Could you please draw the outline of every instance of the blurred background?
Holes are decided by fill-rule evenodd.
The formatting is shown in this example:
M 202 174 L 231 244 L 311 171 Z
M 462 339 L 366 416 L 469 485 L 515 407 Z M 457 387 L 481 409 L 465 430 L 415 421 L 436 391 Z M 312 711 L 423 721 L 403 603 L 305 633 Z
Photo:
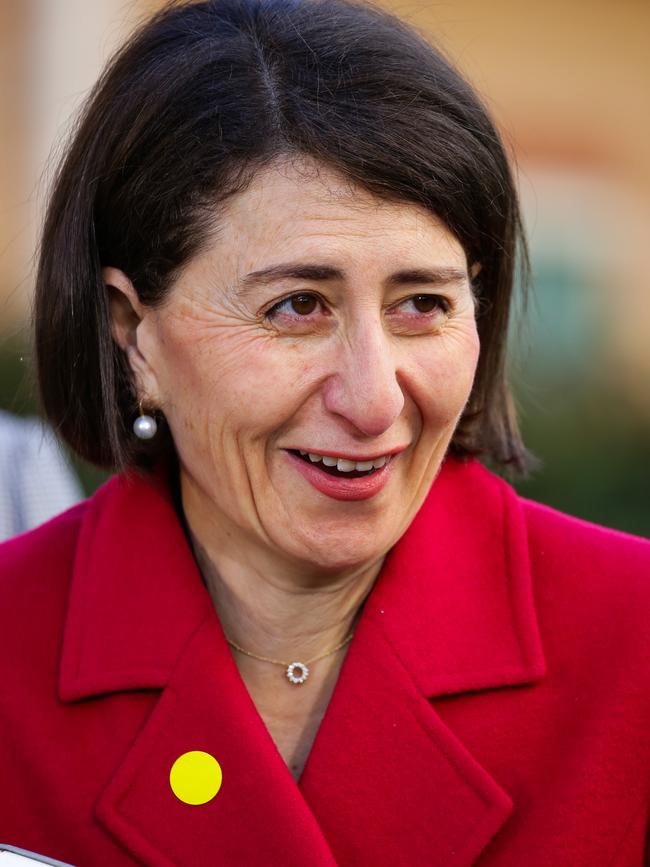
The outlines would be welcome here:
M 650 536 L 650 274 L 646 265 L 650 242 L 650 57 L 646 46 L 650 25 L 650 5 L 644 0 L 521 3 L 514 0 L 477 0 L 382 2 L 417 28 L 449 55 L 479 91 L 498 124 L 515 164 L 531 247 L 534 281 L 533 302 L 522 321 L 520 310 L 513 318 L 511 370 L 525 441 L 544 463 L 532 478 L 514 485 L 523 494 L 585 519 L 644 536 Z M 0 11 L 0 408 L 25 417 L 37 413 L 32 373 L 29 323 L 35 248 L 51 170 L 76 111 L 110 54 L 137 22 L 161 5 L 149 0 L 3 0 Z M 74 470 L 85 492 L 90 493 L 106 476 L 73 459 Z

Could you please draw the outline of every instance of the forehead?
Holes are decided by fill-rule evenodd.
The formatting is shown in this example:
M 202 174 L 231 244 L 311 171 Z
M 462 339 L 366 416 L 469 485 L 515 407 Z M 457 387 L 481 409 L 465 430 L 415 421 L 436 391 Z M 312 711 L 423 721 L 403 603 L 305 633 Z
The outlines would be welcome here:
M 373 262 L 381 250 L 383 256 L 402 256 L 420 252 L 455 263 L 464 262 L 464 253 L 455 236 L 427 209 L 415 203 L 394 202 L 379 198 L 329 168 L 304 158 L 299 161 L 281 161 L 257 173 L 247 189 L 227 202 L 219 217 L 218 246 L 222 251 L 227 250 L 235 257 L 239 268 L 252 268 L 260 264 L 269 264 L 269 257 L 292 252 L 306 252 L 340 254 L 364 252 Z

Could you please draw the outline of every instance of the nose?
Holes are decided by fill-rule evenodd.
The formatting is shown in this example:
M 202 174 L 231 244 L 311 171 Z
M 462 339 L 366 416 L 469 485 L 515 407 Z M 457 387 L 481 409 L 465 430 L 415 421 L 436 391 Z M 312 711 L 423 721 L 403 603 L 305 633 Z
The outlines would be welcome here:
M 404 394 L 398 379 L 398 371 L 394 355 L 394 349 L 380 321 L 359 324 L 344 342 L 338 344 L 334 371 L 324 384 L 324 403 L 327 411 L 343 417 L 366 436 L 377 437 L 384 433 L 399 417 L 404 406 Z

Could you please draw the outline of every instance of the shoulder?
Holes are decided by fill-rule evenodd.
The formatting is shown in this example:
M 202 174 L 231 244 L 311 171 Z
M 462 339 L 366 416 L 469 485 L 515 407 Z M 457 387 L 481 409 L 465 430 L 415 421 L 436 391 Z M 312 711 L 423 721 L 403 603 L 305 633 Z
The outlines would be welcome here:
M 12 599 L 29 594 L 35 604 L 42 597 L 38 595 L 56 582 L 57 576 L 71 574 L 78 537 L 88 501 L 82 501 L 37 527 L 0 543 L 0 598 L 5 605 Z
M 494 471 L 475 460 L 465 465 L 455 464 L 449 475 L 462 496 L 464 514 L 468 511 L 464 501 L 471 495 L 474 520 L 484 520 L 486 514 L 500 513 L 505 548 L 518 538 L 527 550 L 532 576 L 540 592 L 544 587 L 555 588 L 560 597 L 565 590 L 583 598 L 620 598 L 623 593 L 628 599 L 637 597 L 646 611 L 650 614 L 650 540 L 577 517 L 553 507 L 520 495 L 511 484 Z
M 0 544 L 0 611 L 10 612 L 10 617 L 4 617 L 0 634 L 0 677 L 7 693 L 13 697 L 15 707 L 20 706 L 17 697 L 23 695 L 28 706 L 32 700 L 23 691 L 28 688 L 35 693 L 39 690 L 44 694 L 51 689 L 51 682 L 58 663 L 80 529 L 87 504 L 82 502 L 36 528 L 6 541 Z
M 499 540 L 510 562 L 518 561 L 518 568 L 528 575 L 542 637 L 546 645 L 570 667 L 579 656 L 593 663 L 597 657 L 600 665 L 628 663 L 638 671 L 640 665 L 646 677 L 650 669 L 650 547 L 650 540 L 583 519 L 520 495 L 507 480 L 477 461 L 472 461 L 464 468 L 456 465 L 453 476 L 455 488 L 462 500 L 455 507 L 471 521 L 478 535 L 486 536 L 485 526 L 492 520 L 493 531 L 487 540 Z
M 650 584 L 650 540 L 576 517 L 544 504 L 522 497 L 518 497 L 524 513 L 529 539 L 530 550 L 538 561 L 546 561 L 549 565 L 579 568 L 595 568 L 599 573 L 610 572 L 632 576 L 636 575 L 641 583 Z
M 558 659 L 575 649 L 573 665 L 578 656 L 583 657 L 586 665 L 597 667 L 604 678 L 618 678 L 623 667 L 638 674 L 640 682 L 650 671 L 650 631 L 647 626 L 650 621 L 650 540 L 581 519 L 540 503 L 519 497 L 527 529 L 532 582 L 540 623 L 548 651 L 554 646 Z
M 36 527 L 0 543 L 0 609 L 21 599 L 34 610 L 47 610 L 47 599 L 52 600 L 54 596 L 66 598 L 77 557 L 84 548 L 92 545 L 98 534 L 103 536 L 106 556 L 110 556 L 113 545 L 113 531 L 129 523 L 139 513 L 138 501 L 132 502 L 134 492 L 140 491 L 140 497 L 150 486 L 149 482 L 137 482 L 118 473 L 103 483 L 91 497 L 76 504 Z

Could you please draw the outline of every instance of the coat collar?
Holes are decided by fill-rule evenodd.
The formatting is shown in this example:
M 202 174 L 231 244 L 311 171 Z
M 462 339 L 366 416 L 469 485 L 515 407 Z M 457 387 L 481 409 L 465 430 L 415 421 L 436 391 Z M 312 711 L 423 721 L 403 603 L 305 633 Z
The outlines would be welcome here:
M 128 849 L 150 866 L 210 864 L 222 853 L 224 863 L 337 865 L 420 864 L 468 867 L 507 820 L 514 806 L 509 796 L 437 715 L 430 699 L 462 692 L 535 683 L 545 675 L 545 663 L 533 601 L 526 531 L 521 503 L 512 488 L 474 459 L 465 462 L 448 455 L 413 523 L 389 554 L 367 600 L 299 783 L 293 781 L 241 679 L 206 587 L 201 581 L 162 474 L 150 479 L 114 477 L 88 503 L 79 538 L 61 656 L 59 696 L 64 703 L 118 691 L 147 688 L 163 690 L 152 713 L 96 804 L 96 816 Z M 223 767 L 223 787 L 212 801 L 198 807 L 180 803 L 169 787 L 169 769 L 179 754 L 196 749 L 212 753 Z

